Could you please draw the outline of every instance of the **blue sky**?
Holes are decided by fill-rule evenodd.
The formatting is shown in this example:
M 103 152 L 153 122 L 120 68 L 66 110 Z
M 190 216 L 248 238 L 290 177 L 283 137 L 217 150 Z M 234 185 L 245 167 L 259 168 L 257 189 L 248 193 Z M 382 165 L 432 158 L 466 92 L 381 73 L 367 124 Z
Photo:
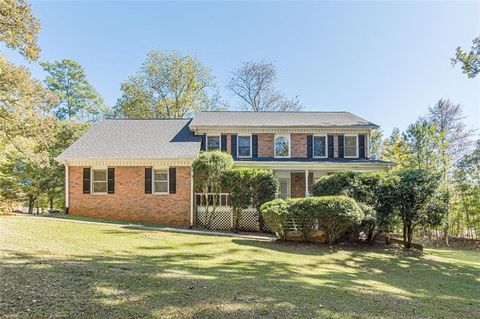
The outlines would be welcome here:
M 468 80 L 459 68 L 452 68 L 450 60 L 457 46 L 469 48 L 474 37 L 480 35 L 480 2 L 311 2 L 299 3 L 277 2 L 180 2 L 176 3 L 154 2 L 33 2 L 33 12 L 41 21 L 42 29 L 40 34 L 41 60 L 74 59 L 83 65 L 89 79 L 111 106 L 120 95 L 120 83 L 137 70 L 150 49 L 177 50 L 184 54 L 194 55 L 212 70 L 221 93 L 233 109 L 239 104 L 226 88 L 229 72 L 242 61 L 265 58 L 275 62 L 280 72 L 279 89 L 289 96 L 298 95 L 306 110 L 319 111 L 350 111 L 382 126 L 388 135 L 394 126 L 404 129 L 440 98 L 449 98 L 454 102 L 462 104 L 469 125 L 480 129 L 480 78 Z M 2 48 L 8 58 L 18 64 L 26 64 L 18 54 Z M 35 77 L 42 79 L 45 75 L 36 63 L 27 64 Z

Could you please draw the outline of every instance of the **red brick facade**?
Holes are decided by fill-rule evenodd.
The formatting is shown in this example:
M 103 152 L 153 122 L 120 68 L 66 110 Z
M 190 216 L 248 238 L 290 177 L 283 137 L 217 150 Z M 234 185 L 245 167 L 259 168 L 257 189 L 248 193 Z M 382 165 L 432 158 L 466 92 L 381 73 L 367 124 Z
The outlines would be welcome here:
M 261 133 L 263 134 L 258 134 L 258 156 L 261 157 L 273 157 L 274 155 L 274 134 L 272 133 Z
M 103 195 L 83 194 L 83 167 L 71 166 L 69 170 L 69 214 L 113 219 L 118 220 L 186 226 L 190 225 L 191 195 L 191 167 L 176 167 L 176 193 L 167 195 L 145 194 L 145 167 L 133 167 L 127 166 L 115 167 L 115 193 Z
M 305 197 L 305 173 L 291 173 L 291 196 L 292 198 Z M 313 183 L 313 173 L 310 172 L 308 178 L 308 183 L 309 189 L 310 189 Z

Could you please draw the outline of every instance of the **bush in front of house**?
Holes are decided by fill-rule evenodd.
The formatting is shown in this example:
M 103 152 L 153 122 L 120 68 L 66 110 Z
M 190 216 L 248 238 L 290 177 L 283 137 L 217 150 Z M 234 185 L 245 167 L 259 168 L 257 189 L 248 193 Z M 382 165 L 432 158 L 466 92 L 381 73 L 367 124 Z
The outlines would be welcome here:
M 298 230 L 302 231 L 304 240 L 308 240 L 309 234 L 317 226 L 325 231 L 326 243 L 334 243 L 351 227 L 360 223 L 364 215 L 361 209 L 354 199 L 344 196 L 324 196 L 322 197 L 312 197 L 284 200 L 276 200 L 265 203 L 261 208 L 262 215 L 269 227 L 279 234 L 279 238 L 284 239 L 288 230 L 287 227 L 287 222 L 291 220 L 296 224 Z
M 246 168 L 233 168 L 224 172 L 221 178 L 221 184 L 224 191 L 229 193 L 229 204 L 232 209 L 234 217 L 234 229 L 238 231 L 239 225 L 239 220 L 241 211 L 251 206 L 259 209 L 262 204 L 275 198 L 278 187 L 278 180 L 271 170 Z
M 285 239 L 287 228 L 287 223 L 290 218 L 289 210 L 288 209 L 288 205 L 286 201 L 282 199 L 275 199 L 265 203 L 260 207 L 260 212 L 262 217 L 266 223 L 270 228 L 276 235 L 276 236 L 282 240 L 286 240 Z

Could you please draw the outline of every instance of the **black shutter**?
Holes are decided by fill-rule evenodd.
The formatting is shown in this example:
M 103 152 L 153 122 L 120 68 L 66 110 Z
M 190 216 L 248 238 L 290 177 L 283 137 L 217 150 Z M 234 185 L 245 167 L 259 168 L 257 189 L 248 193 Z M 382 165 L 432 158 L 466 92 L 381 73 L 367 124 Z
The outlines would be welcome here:
M 221 150 L 226 152 L 227 150 L 227 135 L 221 135 Z
M 313 136 L 311 135 L 307 135 L 307 158 L 312 158 L 313 156 Z
M 202 135 L 201 146 L 201 150 L 204 151 L 206 150 L 206 134 L 204 134 Z
M 113 168 L 108 168 L 108 173 L 107 177 L 108 183 L 107 182 L 108 190 L 108 194 L 114 194 L 115 182 L 115 169 Z
M 327 140 L 328 138 L 328 158 L 334 158 L 334 136 L 332 135 L 328 135 Z
M 145 170 L 145 194 L 152 194 L 152 168 L 150 167 L 146 167 Z
M 176 192 L 176 168 L 174 167 L 170 167 L 169 170 L 169 193 L 171 194 L 175 194 Z
M 338 154 L 339 158 L 344 158 L 344 136 L 342 135 L 338 135 Z
M 358 139 L 359 143 L 358 148 L 359 146 L 359 158 L 365 158 L 365 139 L 365 135 L 361 134 L 363 135 L 358 135 Z
M 233 158 L 236 158 L 237 156 L 237 135 L 231 135 L 231 154 Z
M 258 135 L 252 135 L 252 157 L 254 158 L 258 158 Z
M 91 180 L 91 169 L 89 168 L 83 168 L 83 194 L 90 194 Z

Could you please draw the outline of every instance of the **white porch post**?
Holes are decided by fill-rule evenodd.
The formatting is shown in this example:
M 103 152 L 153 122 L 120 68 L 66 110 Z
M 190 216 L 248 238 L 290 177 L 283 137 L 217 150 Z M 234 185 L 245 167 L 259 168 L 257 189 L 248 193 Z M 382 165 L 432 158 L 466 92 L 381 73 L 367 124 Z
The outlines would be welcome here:
M 309 196 L 308 185 L 308 179 L 309 171 L 307 168 L 305 171 L 305 197 L 308 197 Z
M 65 163 L 65 208 L 68 212 L 69 202 L 69 171 L 67 163 Z

